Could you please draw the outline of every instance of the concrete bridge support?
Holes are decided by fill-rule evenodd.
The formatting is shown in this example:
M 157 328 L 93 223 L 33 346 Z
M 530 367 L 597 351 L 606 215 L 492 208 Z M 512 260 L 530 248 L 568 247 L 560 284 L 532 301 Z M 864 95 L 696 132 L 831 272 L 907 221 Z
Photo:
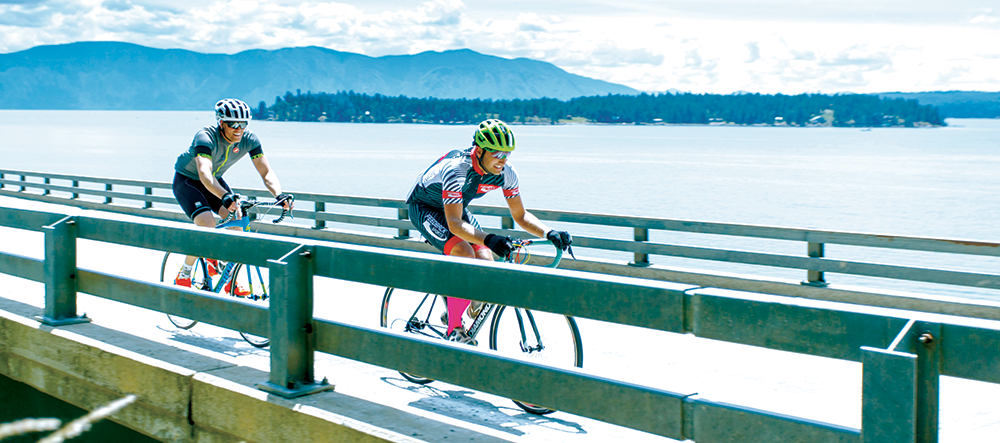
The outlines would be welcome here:
M 118 423 L 162 441 L 217 443 L 245 441 L 269 442 L 292 441 L 383 442 L 405 442 L 424 441 L 395 433 L 330 411 L 340 396 L 333 392 L 314 395 L 297 403 L 256 389 L 253 384 L 267 379 L 269 374 L 244 366 L 239 366 L 88 323 L 55 328 L 33 320 L 38 308 L 0 298 L 0 373 L 82 408 L 89 410 L 130 393 L 138 395 L 139 400 L 112 417 Z

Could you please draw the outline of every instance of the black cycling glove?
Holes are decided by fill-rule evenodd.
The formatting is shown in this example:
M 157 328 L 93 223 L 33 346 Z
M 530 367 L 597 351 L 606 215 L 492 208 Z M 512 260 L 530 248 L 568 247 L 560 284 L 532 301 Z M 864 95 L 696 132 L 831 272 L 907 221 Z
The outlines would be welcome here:
M 280 193 L 276 198 L 276 200 L 281 201 L 285 200 L 294 201 L 295 198 L 293 194 L 285 193 Z
M 566 250 L 572 243 L 572 238 L 570 234 L 566 231 L 560 231 L 550 230 L 546 235 L 546 239 L 552 242 L 555 247 L 561 250 Z
M 239 197 L 235 194 L 231 192 L 228 192 L 222 196 L 222 206 L 228 209 L 235 203 L 237 202 Z
M 484 240 L 484 244 L 495 254 L 502 258 L 506 258 L 511 252 L 513 248 L 513 242 L 510 236 L 500 236 L 493 234 L 487 234 Z

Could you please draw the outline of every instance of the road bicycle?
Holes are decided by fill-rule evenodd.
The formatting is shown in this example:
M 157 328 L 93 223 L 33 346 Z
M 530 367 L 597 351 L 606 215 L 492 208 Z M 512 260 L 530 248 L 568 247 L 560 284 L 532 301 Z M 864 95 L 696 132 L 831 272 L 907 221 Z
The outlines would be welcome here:
M 576 322 L 573 317 L 495 304 L 485 303 L 467 329 L 468 335 L 474 339 L 482 332 L 488 318 L 490 326 L 488 348 L 510 357 L 561 367 L 582 367 L 583 359 L 582 339 Z M 381 306 L 380 325 L 396 331 L 438 339 L 447 340 L 446 297 L 434 294 L 425 294 L 391 288 L 386 289 Z M 529 255 L 527 245 L 552 244 L 549 240 L 530 239 L 516 241 L 514 251 L 502 261 L 520 264 L 527 262 Z M 522 409 L 533 414 L 544 415 L 555 411 L 542 406 L 511 400 Z M 432 379 L 400 371 L 401 376 L 414 383 L 423 384 L 431 383 Z M 557 267 L 564 252 L 556 247 L 556 255 L 549 267 Z
M 191 280 L 192 288 L 215 293 L 223 293 L 267 307 L 269 296 L 269 278 L 266 267 L 262 268 L 257 266 L 230 262 L 215 261 L 216 265 L 212 265 L 204 258 L 198 258 L 193 266 Z M 243 216 L 237 220 L 234 212 L 216 225 L 216 230 L 239 226 L 245 232 L 251 232 L 251 222 L 259 212 L 267 215 L 267 211 L 260 212 L 259 208 L 271 209 L 281 207 L 281 214 L 272 223 L 281 223 L 288 215 L 288 211 L 282 207 L 285 201 L 295 197 L 290 197 L 272 201 L 259 201 L 252 197 L 239 202 Z M 160 272 L 160 282 L 172 284 L 186 258 L 185 254 L 167 252 L 164 257 Z M 269 346 L 269 338 L 257 336 L 240 331 L 242 338 L 254 347 L 263 348 Z M 177 327 L 186 330 L 193 327 L 198 321 L 168 314 L 169 321 Z M 244 295 L 238 293 L 239 289 L 247 291 Z M 210 274 L 210 266 L 216 269 Z M 250 213 L 256 208 L 255 214 Z

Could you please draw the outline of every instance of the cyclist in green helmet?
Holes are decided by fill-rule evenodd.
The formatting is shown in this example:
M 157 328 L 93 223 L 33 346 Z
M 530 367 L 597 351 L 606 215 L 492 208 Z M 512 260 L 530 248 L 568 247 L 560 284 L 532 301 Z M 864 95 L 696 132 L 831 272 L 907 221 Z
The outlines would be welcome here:
M 467 207 L 471 201 L 495 189 L 502 189 L 513 220 L 530 234 L 549 239 L 563 251 L 571 245 L 572 237 L 568 232 L 552 230 L 524 208 L 520 197 L 517 171 L 507 160 L 516 147 L 514 134 L 505 122 L 495 119 L 480 122 L 473 136 L 473 146 L 465 150 L 454 150 L 439 159 L 419 176 L 407 198 L 411 223 L 421 232 L 427 241 L 447 255 L 493 260 L 494 253 L 501 257 L 507 256 L 513 248 L 513 238 L 484 232 Z M 448 333 L 451 339 L 465 343 L 475 342 L 466 333 L 461 324 L 462 313 L 469 307 L 469 317 L 477 316 L 481 303 L 448 297 Z

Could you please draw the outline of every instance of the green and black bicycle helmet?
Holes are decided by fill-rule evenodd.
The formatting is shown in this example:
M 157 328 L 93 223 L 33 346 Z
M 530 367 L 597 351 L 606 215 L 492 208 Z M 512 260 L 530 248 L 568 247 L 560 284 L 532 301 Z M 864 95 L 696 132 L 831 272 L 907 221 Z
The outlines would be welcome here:
M 489 119 L 480 123 L 474 135 L 474 142 L 477 146 L 490 150 L 512 152 L 515 148 L 515 139 L 512 131 L 507 124 L 500 120 L 496 119 Z

